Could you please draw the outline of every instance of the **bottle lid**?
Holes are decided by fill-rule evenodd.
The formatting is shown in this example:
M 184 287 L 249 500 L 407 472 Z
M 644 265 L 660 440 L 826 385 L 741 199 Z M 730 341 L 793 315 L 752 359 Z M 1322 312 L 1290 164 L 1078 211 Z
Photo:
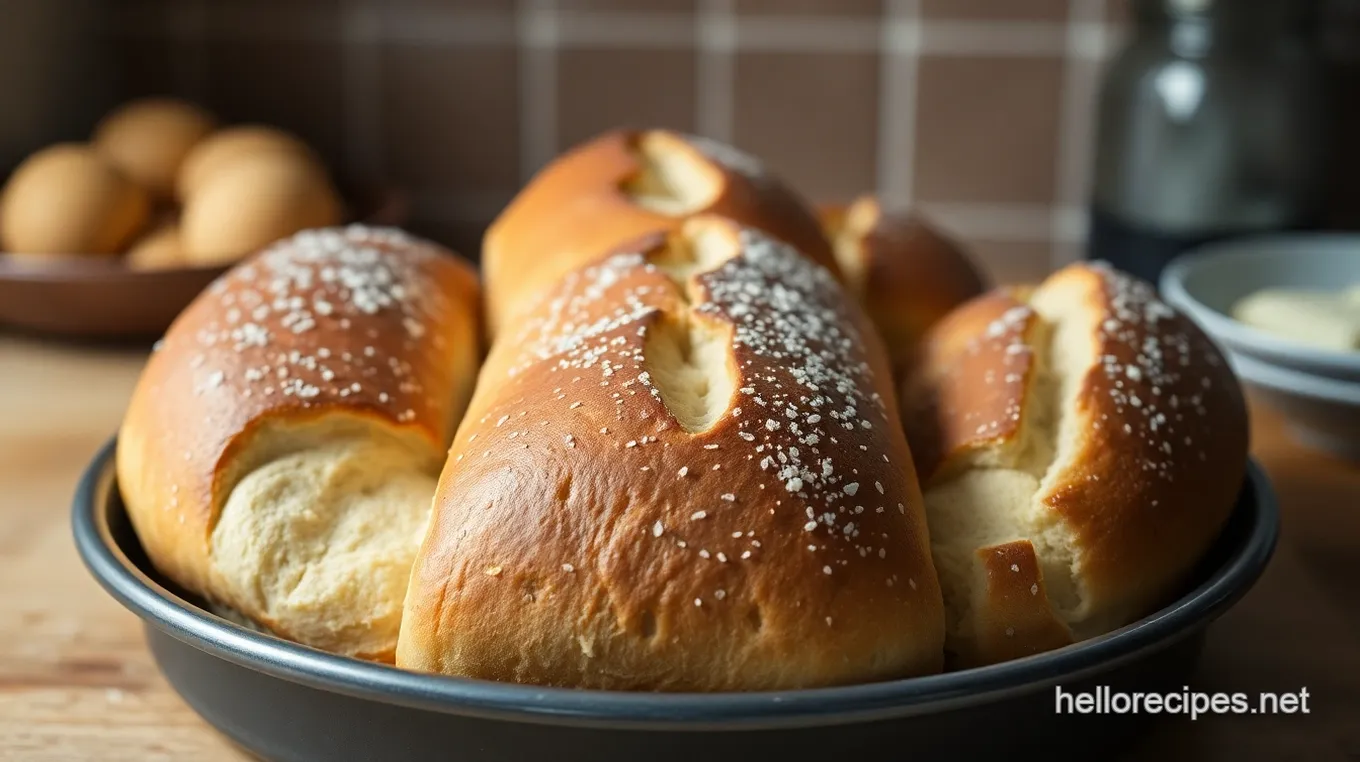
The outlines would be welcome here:
M 1165 5 L 1167 10 L 1173 14 L 1182 15 L 1199 15 L 1209 12 L 1215 4 L 1214 0 L 1166 0 Z

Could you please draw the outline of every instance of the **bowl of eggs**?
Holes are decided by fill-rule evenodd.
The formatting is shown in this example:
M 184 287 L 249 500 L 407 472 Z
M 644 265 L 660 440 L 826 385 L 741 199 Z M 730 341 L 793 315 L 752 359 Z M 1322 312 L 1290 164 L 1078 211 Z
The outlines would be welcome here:
M 53 144 L 30 155 L 14 169 L 0 191 L 0 324 L 42 333 L 95 338 L 149 337 L 162 333 L 193 297 L 234 262 L 267 244 L 301 230 L 359 220 L 383 224 L 401 224 L 399 205 L 391 195 L 343 193 L 317 153 L 299 137 L 276 127 L 259 124 L 223 124 L 204 108 L 172 98 L 146 98 L 124 103 L 99 122 L 88 142 Z

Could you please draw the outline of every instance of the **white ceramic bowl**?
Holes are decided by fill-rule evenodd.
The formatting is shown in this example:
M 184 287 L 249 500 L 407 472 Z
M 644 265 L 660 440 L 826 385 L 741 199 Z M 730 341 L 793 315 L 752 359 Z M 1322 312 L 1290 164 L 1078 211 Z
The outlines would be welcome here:
M 1360 282 L 1360 235 L 1330 234 L 1289 234 L 1248 238 L 1208 245 L 1178 259 L 1164 271 L 1159 287 L 1165 299 L 1200 325 L 1221 346 L 1241 380 L 1255 391 L 1259 397 L 1285 415 L 1295 436 L 1305 443 L 1351 459 L 1360 460 L 1360 352 L 1334 352 L 1299 344 L 1258 330 L 1231 318 L 1232 307 L 1242 298 L 1262 288 L 1342 289 Z
M 1252 357 L 1230 353 L 1229 360 L 1241 379 L 1250 386 L 1261 399 L 1284 415 L 1291 433 L 1302 443 L 1351 460 L 1360 461 L 1360 384 L 1314 376 L 1266 364 Z

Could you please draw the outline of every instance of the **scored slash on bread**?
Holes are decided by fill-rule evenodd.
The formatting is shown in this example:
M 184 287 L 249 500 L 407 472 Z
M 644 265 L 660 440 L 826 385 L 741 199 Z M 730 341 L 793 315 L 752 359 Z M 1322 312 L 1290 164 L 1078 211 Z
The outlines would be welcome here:
M 177 319 L 150 360 L 136 388 L 117 442 L 117 471 L 128 514 L 153 565 L 175 583 L 295 641 L 342 654 L 392 661 L 410 564 L 428 518 L 429 502 L 448 442 L 470 393 L 478 357 L 478 288 L 472 269 L 437 247 L 393 230 L 353 227 L 303 232 L 260 253 L 216 281 Z
M 904 421 L 924 490 L 936 567 L 940 575 L 949 623 L 948 647 L 959 664 L 986 664 L 1045 650 L 1113 630 L 1138 618 L 1173 595 L 1224 525 L 1244 474 L 1247 447 L 1246 414 L 1240 388 L 1220 353 L 1195 326 L 1161 302 L 1147 284 L 1098 264 L 1077 264 L 1055 273 L 1036 288 L 998 289 L 959 308 L 926 335 L 921 362 L 902 389 Z
M 424 671 L 557 686 L 684 691 L 775 689 L 849 683 L 939 671 L 942 657 L 943 617 L 920 501 L 883 351 L 867 320 L 826 270 L 764 232 L 703 215 L 571 274 L 493 348 L 437 491 L 431 527 L 412 572 L 397 658 L 397 665 Z
M 750 155 L 716 141 L 664 130 L 613 130 L 568 151 L 543 168 L 487 229 L 481 261 L 486 290 L 488 329 L 494 334 L 536 303 L 561 278 L 623 244 L 655 231 L 676 229 L 689 214 L 714 213 L 768 232 L 836 274 L 837 264 L 817 222 L 805 203 Z

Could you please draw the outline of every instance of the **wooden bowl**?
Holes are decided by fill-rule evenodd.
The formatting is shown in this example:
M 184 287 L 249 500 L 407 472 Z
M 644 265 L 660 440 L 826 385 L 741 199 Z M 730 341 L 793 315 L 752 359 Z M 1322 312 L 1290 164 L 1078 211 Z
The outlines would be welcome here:
M 183 268 L 141 271 L 129 269 L 117 260 L 72 261 L 74 257 L 53 261 L 34 261 L 14 255 L 0 255 L 0 322 L 36 332 L 86 338 L 119 338 L 147 336 L 163 332 L 196 295 L 224 271 L 224 267 Z
M 47 336 L 86 339 L 139 339 L 159 336 L 200 292 L 229 267 L 225 266 L 193 267 L 158 270 L 132 270 L 116 258 L 81 256 L 38 256 L 0 253 L 0 327 L 12 327 Z M 351 208 L 362 211 L 354 220 L 373 225 L 395 226 L 403 224 L 407 215 L 405 197 L 394 191 L 352 197 Z

